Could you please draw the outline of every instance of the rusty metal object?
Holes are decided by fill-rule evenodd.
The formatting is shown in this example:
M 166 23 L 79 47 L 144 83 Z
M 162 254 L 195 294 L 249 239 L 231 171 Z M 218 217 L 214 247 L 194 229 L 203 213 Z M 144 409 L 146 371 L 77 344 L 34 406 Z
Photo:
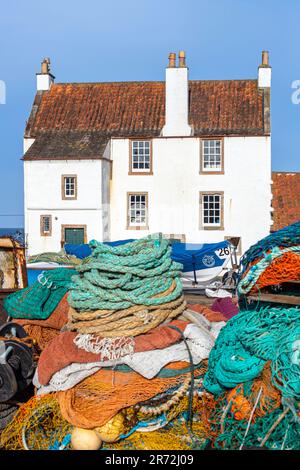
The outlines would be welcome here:
M 0 325 L 6 321 L 7 316 L 3 307 L 3 301 L 6 296 L 20 289 L 27 287 L 28 282 L 27 277 L 25 253 L 24 247 L 17 241 L 10 237 L 0 237 Z

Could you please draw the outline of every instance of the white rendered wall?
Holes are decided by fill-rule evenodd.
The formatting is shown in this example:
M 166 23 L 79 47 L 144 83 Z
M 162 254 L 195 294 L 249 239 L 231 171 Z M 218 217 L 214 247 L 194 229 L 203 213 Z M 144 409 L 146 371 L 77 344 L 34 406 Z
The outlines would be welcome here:
M 87 240 L 94 239 L 103 240 L 102 207 L 102 160 L 73 160 L 71 161 L 24 161 L 25 216 L 25 232 L 28 236 L 29 255 L 47 251 L 59 251 L 61 247 L 61 225 L 87 225 Z M 63 200 L 61 192 L 61 177 L 65 174 L 77 175 L 77 200 Z M 40 215 L 52 215 L 52 235 L 44 237 L 40 235 Z
M 197 243 L 222 241 L 225 236 L 242 236 L 242 251 L 269 233 L 271 222 L 270 212 L 271 196 L 271 162 L 269 137 L 224 137 L 224 175 L 199 175 L 200 161 L 200 138 L 158 138 L 153 140 L 153 175 L 128 175 L 129 158 L 128 151 L 129 145 L 127 139 L 116 139 L 112 141 L 112 151 L 113 167 L 112 174 L 110 223 L 112 240 L 131 238 L 140 238 L 150 233 L 161 232 L 168 234 L 186 234 L 186 242 Z M 224 191 L 224 230 L 200 230 L 199 191 Z M 127 230 L 127 192 L 148 192 L 149 204 L 149 230 Z

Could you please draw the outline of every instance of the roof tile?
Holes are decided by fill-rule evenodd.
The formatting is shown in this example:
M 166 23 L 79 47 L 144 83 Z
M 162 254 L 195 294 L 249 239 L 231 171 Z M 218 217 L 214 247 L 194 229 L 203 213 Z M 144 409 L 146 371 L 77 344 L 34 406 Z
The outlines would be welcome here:
M 275 231 L 300 220 L 300 173 L 290 172 L 291 173 L 277 172 L 273 172 L 272 175 L 273 186 L 272 184 L 273 199 L 272 203 L 274 211 L 273 214 L 273 219 L 274 223 L 272 227 L 272 231 Z

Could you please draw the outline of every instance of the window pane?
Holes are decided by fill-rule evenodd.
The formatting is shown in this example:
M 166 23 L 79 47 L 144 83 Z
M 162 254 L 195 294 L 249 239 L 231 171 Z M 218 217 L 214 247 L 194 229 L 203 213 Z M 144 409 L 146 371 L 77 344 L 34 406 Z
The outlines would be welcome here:
M 132 144 L 132 169 L 137 170 L 145 171 L 149 171 L 150 169 L 150 141 L 134 141 Z M 138 166 L 137 166 L 133 163 L 137 163 L 138 161 Z
M 203 224 L 209 225 L 213 225 L 217 226 L 221 224 L 221 196 L 218 194 L 211 194 L 207 195 L 202 195 L 202 199 L 203 205 L 202 210 Z
M 146 225 L 147 221 L 146 206 L 146 195 L 142 194 L 134 194 L 129 196 L 130 200 L 130 209 L 129 213 L 130 219 L 130 224 L 134 226 L 135 225 L 139 225 L 141 226 Z
M 207 170 L 211 169 L 212 170 L 221 169 L 221 141 L 219 140 L 209 140 L 203 142 L 203 169 Z

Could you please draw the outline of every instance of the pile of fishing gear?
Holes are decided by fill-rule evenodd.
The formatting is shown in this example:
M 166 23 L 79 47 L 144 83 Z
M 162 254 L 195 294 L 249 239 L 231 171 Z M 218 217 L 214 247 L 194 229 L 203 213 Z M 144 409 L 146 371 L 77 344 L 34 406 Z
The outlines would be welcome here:
M 250 248 L 242 258 L 242 269 L 238 286 L 238 304 L 231 298 L 217 298 L 210 308 L 199 304 L 187 305 L 182 291 L 180 263 L 172 261 L 170 243 L 161 236 L 153 236 L 116 246 L 112 246 L 95 241 L 90 242 L 91 254 L 72 269 L 60 268 L 40 277 L 34 285 L 8 297 L 6 303 L 7 312 L 26 332 L 39 355 L 33 379 L 35 394 L 16 410 L 1 433 L 0 444 L 3 449 L 120 449 L 179 450 L 200 449 L 239 450 L 251 448 L 295 450 L 300 448 L 300 308 L 288 303 L 288 295 L 297 296 L 295 286 L 300 279 L 299 260 L 300 222 L 270 235 Z M 259 298 L 261 292 L 286 294 L 287 303 L 265 302 Z M 257 302 L 249 301 L 254 292 L 258 297 Z
M 91 254 L 74 269 L 57 268 L 48 274 L 44 273 L 34 285 L 8 297 L 6 303 L 7 312 L 26 329 L 39 348 L 40 354 L 33 381 L 37 393 L 19 409 L 14 418 L 1 434 L 0 445 L 6 449 L 96 449 L 100 448 L 173 449 L 203 448 L 207 444 L 206 429 L 201 414 L 206 413 L 212 398 L 203 388 L 202 384 L 207 368 L 207 359 L 226 317 L 209 309 L 211 320 L 192 306 L 188 309 L 183 295 L 180 277 L 182 265 L 171 260 L 171 248 L 168 241 L 161 236 L 151 236 L 115 247 L 95 241 L 90 242 Z
M 292 302 L 299 295 L 300 267 L 300 221 L 268 236 L 249 249 L 242 258 L 242 273 L 237 289 L 241 311 L 229 321 L 221 331 L 209 356 L 208 369 L 204 379 L 204 387 L 214 395 L 216 405 L 209 419 L 212 434 L 211 443 L 216 449 L 239 449 L 256 447 L 275 450 L 299 450 L 300 446 L 300 308 L 290 304 L 289 295 L 293 295 Z M 248 301 L 247 295 L 262 292 L 281 294 L 280 302 L 276 303 L 276 296 L 272 296 L 272 302 L 262 301 L 259 295 L 256 302 Z

